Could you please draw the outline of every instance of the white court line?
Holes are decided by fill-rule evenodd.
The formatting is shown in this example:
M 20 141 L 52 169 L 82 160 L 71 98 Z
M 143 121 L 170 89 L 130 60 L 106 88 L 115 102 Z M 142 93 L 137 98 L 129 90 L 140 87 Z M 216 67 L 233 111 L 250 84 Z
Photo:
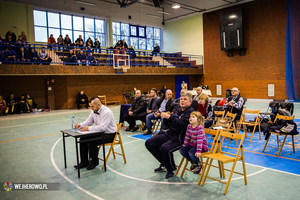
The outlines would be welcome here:
M 44 122 L 30 123 L 23 124 L 19 125 L 8 126 L 0 127 L 0 129 L 3 128 L 8 128 L 17 127 L 26 126 L 40 124 L 48 124 L 49 123 L 51 125 L 50 123 L 64 121 L 69 120 L 71 119 L 64 119 L 62 120 L 48 121 Z
M 96 199 L 100 200 L 104 200 L 104 199 L 100 197 L 81 187 L 66 176 L 62 173 L 56 164 L 54 160 L 53 154 L 54 150 L 54 148 L 55 148 L 57 144 L 62 138 L 58 139 L 56 143 L 53 146 L 51 150 L 51 151 L 50 155 L 52 164 L 58 173 L 66 180 L 78 189 L 83 192 Z

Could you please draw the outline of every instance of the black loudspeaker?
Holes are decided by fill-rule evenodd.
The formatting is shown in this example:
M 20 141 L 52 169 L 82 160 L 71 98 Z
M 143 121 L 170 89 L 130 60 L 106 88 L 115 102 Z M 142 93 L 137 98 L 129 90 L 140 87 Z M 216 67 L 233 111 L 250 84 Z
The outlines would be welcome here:
M 163 20 L 162 25 L 165 25 L 165 22 Z
M 232 7 L 220 11 L 220 33 L 221 49 L 222 51 L 238 49 L 242 49 L 243 47 L 243 33 L 242 12 L 242 8 L 240 7 Z
M 131 16 L 129 14 L 128 19 L 131 19 Z
M 156 7 L 160 7 L 160 0 L 153 0 L 154 6 Z

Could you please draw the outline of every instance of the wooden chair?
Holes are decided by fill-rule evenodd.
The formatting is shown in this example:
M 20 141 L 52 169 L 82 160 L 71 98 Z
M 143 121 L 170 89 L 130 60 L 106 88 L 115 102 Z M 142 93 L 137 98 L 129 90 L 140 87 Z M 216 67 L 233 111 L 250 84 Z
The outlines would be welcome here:
M 152 128 L 153 132 L 152 132 L 155 136 L 157 131 L 157 129 L 158 131 L 161 124 L 161 119 L 156 119 L 158 120 L 155 120 L 152 126 Z
M 103 105 L 107 106 L 106 95 L 98 95 L 98 97 Z
M 124 150 L 122 140 L 119 132 L 121 127 L 122 127 L 122 123 L 118 124 L 117 125 L 117 131 L 114 139 L 112 143 L 106 143 L 105 146 L 110 146 L 110 148 L 107 155 L 106 156 L 106 164 L 107 162 L 107 161 L 112 151 L 112 153 L 115 160 L 116 158 L 115 154 L 121 155 L 123 158 L 125 165 L 126 163 L 126 159 Z M 120 145 L 120 146 L 122 153 L 117 152 L 114 150 L 114 146 L 116 145 Z M 103 145 L 99 145 L 98 150 L 99 151 L 102 146 Z M 99 157 L 100 158 L 98 159 L 103 161 L 103 159 Z M 104 169 L 104 165 L 103 164 L 102 169 Z
M 223 111 L 214 111 L 215 116 L 212 127 L 214 127 L 216 122 L 218 118 L 223 118 L 225 114 L 225 113 L 224 109 Z
M 234 131 L 234 133 L 236 133 L 236 129 L 235 124 L 236 112 L 235 114 L 228 112 L 227 111 L 225 118 L 226 120 L 229 124 L 227 128 L 225 128 L 225 131 L 229 132 L 230 131 Z
M 263 151 L 264 153 L 266 146 L 267 148 L 267 146 L 271 148 L 278 149 L 279 151 L 277 155 L 277 157 L 279 157 L 286 140 L 286 139 L 288 135 L 289 134 L 282 133 L 270 132 L 270 135 L 267 140 L 264 146 Z M 267 145 L 272 134 L 275 134 L 277 138 L 277 147 L 271 146 L 269 146 Z M 286 116 L 280 115 L 278 112 L 277 115 L 275 119 L 274 124 L 278 119 L 287 120 L 294 120 L 295 116 Z M 293 153 L 295 153 L 294 136 L 295 135 L 291 135 L 292 139 L 292 144 L 288 144 L 288 145 L 292 145 L 293 149 Z M 284 137 L 284 138 L 281 144 L 280 144 L 279 140 L 279 136 L 280 136 L 283 135 Z
M 201 185 L 203 186 L 205 184 L 206 178 L 209 178 L 220 182 L 227 185 L 226 186 L 223 194 L 226 195 L 229 186 L 233 173 L 235 173 L 243 176 L 245 185 L 247 185 L 247 180 L 245 162 L 244 157 L 243 146 L 242 146 L 244 141 L 245 135 L 245 133 L 241 134 L 226 132 L 222 130 L 221 130 L 218 137 L 218 141 L 222 141 L 220 143 L 216 143 L 213 153 L 204 156 L 202 156 L 207 158 L 205 165 L 207 167 L 205 171 L 202 175 L 205 173 L 203 181 Z M 222 180 L 212 177 L 208 176 L 213 160 L 215 160 L 222 163 L 222 173 L 225 178 L 225 170 L 230 172 L 229 176 L 227 181 Z M 232 139 L 238 141 L 238 147 L 236 148 L 231 147 L 222 149 L 222 145 L 225 139 L 225 138 Z M 241 161 L 243 170 L 243 173 L 235 171 L 235 167 L 238 161 Z M 231 168 L 232 169 L 226 169 L 223 164 L 232 163 Z M 231 153 L 233 152 L 233 149 L 235 153 Z M 200 179 L 202 178 L 201 176 Z
M 245 108 L 244 109 L 242 115 L 239 122 L 237 122 L 237 132 L 238 134 L 243 126 L 243 131 L 246 132 L 246 138 L 247 136 L 247 126 L 253 126 L 253 129 L 250 141 L 251 144 L 257 125 L 259 129 L 259 138 L 261 141 L 261 131 L 259 115 L 260 113 L 260 109 L 258 110 L 249 110 Z M 246 115 L 248 114 L 256 114 L 256 116 L 255 121 L 246 121 Z
M 215 144 L 217 141 L 218 135 L 220 130 L 208 129 L 204 129 L 206 135 L 209 134 L 212 136 L 214 136 L 213 142 L 211 143 L 211 147 L 210 147 L 208 152 L 202 152 L 201 154 L 200 161 L 201 159 L 202 168 L 199 179 L 198 183 L 199 185 L 202 179 L 201 174 L 205 171 L 205 167 L 206 167 L 204 162 L 203 161 L 203 156 L 209 154 L 213 152 Z M 194 172 L 188 168 L 187 167 L 189 161 L 184 157 L 182 157 L 181 161 L 175 174 L 177 176 L 185 160 L 185 163 L 183 167 L 183 169 L 181 173 L 180 177 L 183 177 L 185 170 L 192 172 Z M 222 178 L 222 172 L 220 163 L 219 162 L 219 166 L 212 166 L 219 168 L 220 175 Z

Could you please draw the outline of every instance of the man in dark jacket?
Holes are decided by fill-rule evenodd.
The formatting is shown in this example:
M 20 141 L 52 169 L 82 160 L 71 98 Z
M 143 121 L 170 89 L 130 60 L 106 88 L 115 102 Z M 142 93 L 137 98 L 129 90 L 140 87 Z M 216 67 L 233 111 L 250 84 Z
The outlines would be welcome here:
M 162 119 L 161 120 L 161 125 L 163 125 L 163 120 L 161 117 L 161 112 L 172 112 L 173 109 L 172 104 L 172 103 L 174 100 L 172 97 L 172 92 L 171 90 L 167 90 L 165 94 L 165 97 L 160 99 L 160 100 L 156 106 L 154 112 L 146 116 L 146 126 L 148 130 L 146 134 L 152 134 L 152 120 Z M 163 126 L 161 126 L 161 129 L 163 129 Z
M 176 170 L 176 166 L 174 162 L 173 153 L 174 151 L 179 150 L 182 146 L 184 139 L 191 112 L 195 110 L 191 107 L 192 99 L 192 95 L 186 91 L 185 93 L 181 95 L 180 100 L 180 107 L 175 110 L 173 114 L 169 114 L 168 112 L 162 112 L 161 116 L 164 120 L 168 120 L 168 129 L 164 134 L 160 134 L 162 131 L 156 136 L 146 140 L 145 145 L 148 150 L 159 162 L 160 166 L 153 171 L 160 172 L 165 171 L 165 167 L 167 169 L 167 173 L 165 177 L 167 179 L 174 176 L 174 171 Z
M 76 99 L 77 107 L 79 111 L 80 109 L 80 104 L 85 104 L 87 109 L 88 109 L 89 105 L 89 103 L 88 98 L 84 92 L 85 91 L 80 91 L 77 96 Z
M 129 127 L 126 128 L 125 131 L 129 131 L 133 132 L 137 130 L 138 130 L 138 126 L 137 126 L 135 121 L 136 121 L 138 115 L 146 111 L 147 103 L 147 101 L 144 95 L 141 95 L 141 91 L 140 90 L 136 90 L 135 97 L 130 108 L 128 109 L 128 113 L 124 115 L 124 120 L 128 122 L 129 123 Z

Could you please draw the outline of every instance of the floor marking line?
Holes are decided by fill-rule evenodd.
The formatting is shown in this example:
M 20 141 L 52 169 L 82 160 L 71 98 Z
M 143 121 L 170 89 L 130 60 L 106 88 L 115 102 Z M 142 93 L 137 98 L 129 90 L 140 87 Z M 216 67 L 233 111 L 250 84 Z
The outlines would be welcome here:
M 33 123 L 29 123 L 18 125 L 8 126 L 0 127 L 1 128 L 6 128 L 17 127 L 26 126 L 40 124 L 46 124 L 44 123 L 49 124 L 55 122 L 66 121 L 70 119 L 64 119 L 62 120 L 57 120 L 51 121 L 41 122 Z
M 52 136 L 62 134 L 60 133 L 53 133 L 55 134 L 50 134 L 38 136 L 31 137 L 18 139 L 13 140 L 5 141 L 0 142 L 0 144 L 5 143 L 7 143 L 12 142 L 25 140 L 38 138 Z
M 96 199 L 100 200 L 104 200 L 104 199 L 94 194 L 87 190 L 86 190 L 78 185 L 62 173 L 56 164 L 54 160 L 54 155 L 53 157 L 54 149 L 59 141 L 63 138 L 61 136 L 61 138 L 57 140 L 55 144 L 53 146 L 50 153 L 50 156 L 52 164 L 58 173 L 66 180 L 78 189 L 83 192 Z
M 300 161 L 299 159 L 297 159 L 285 157 L 280 156 L 278 157 L 276 155 L 268 154 L 262 152 L 258 152 L 244 149 L 244 151 L 248 152 L 255 153 L 263 155 L 265 155 L 273 157 L 281 158 L 286 159 L 297 161 Z M 224 148 L 235 149 L 237 149 L 233 147 L 223 146 Z

